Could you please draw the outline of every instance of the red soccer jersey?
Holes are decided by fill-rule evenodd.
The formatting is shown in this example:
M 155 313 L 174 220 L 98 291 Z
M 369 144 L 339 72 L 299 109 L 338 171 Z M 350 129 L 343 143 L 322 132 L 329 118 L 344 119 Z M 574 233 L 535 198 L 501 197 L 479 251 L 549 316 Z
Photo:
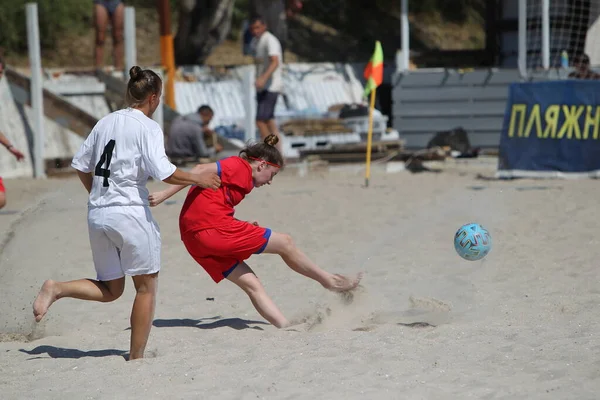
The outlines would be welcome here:
M 242 201 L 247 194 L 251 192 L 254 187 L 251 165 L 246 161 L 236 155 L 216 162 L 217 170 L 221 180 L 221 186 L 218 190 L 204 189 L 194 185 L 189 191 L 181 211 L 179 221 L 181 235 L 206 229 L 227 226 L 234 218 L 234 207 Z

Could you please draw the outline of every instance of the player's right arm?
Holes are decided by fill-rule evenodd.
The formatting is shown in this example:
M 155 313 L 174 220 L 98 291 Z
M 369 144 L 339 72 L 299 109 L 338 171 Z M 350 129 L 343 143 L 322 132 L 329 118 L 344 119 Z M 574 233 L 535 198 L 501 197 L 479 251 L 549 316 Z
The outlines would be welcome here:
M 165 190 L 153 193 L 149 197 L 149 202 L 151 207 L 157 206 L 191 184 L 189 183 L 185 183 L 183 184 L 173 184 L 167 188 Z M 212 163 L 210 164 L 198 164 L 191 170 L 189 174 L 199 177 L 208 181 L 212 181 L 215 175 L 218 179 L 218 169 L 216 163 Z M 216 189 L 220 184 L 220 179 L 218 185 L 212 189 Z M 177 169 L 176 172 L 178 171 L 183 172 Z M 172 183 L 166 181 L 166 183 Z M 195 184 L 197 183 L 190 183 Z

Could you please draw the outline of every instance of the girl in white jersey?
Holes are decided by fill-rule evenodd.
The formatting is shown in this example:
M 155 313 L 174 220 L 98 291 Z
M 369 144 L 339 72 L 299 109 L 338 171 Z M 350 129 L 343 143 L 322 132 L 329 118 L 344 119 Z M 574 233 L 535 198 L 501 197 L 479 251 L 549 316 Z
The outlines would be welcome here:
M 184 172 L 176 168 L 165 155 L 163 133 L 159 125 L 150 118 L 159 104 L 163 81 L 152 71 L 135 66 L 130 69 L 130 79 L 127 86 L 126 101 L 128 108 L 114 112 L 103 118 L 97 123 L 73 159 L 72 164 L 85 188 L 90 194 L 88 204 L 88 223 L 91 248 L 98 280 L 84 279 L 66 282 L 45 281 L 33 305 L 34 316 L 39 323 L 55 300 L 66 297 L 103 302 L 115 301 L 123 293 L 126 275 L 131 276 L 136 290 L 136 295 L 131 315 L 131 338 L 129 359 L 143 358 L 153 319 L 160 261 L 161 240 L 159 229 L 149 210 L 147 182 L 149 176 L 170 184 L 193 184 L 206 188 L 217 189 L 220 185 L 219 176 L 209 171 L 198 171 L 194 174 Z

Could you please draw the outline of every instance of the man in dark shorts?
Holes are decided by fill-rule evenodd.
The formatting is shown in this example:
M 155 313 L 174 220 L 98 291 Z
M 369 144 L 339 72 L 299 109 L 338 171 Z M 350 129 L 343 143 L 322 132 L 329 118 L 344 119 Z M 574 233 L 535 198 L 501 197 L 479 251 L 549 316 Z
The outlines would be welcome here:
M 257 105 L 256 124 L 263 139 L 272 134 L 278 136 L 280 139 L 276 147 L 282 153 L 282 143 L 276 123 L 274 119 L 274 114 L 278 97 L 283 88 L 282 73 L 282 50 L 280 42 L 273 34 L 268 31 L 266 24 L 261 17 L 253 17 L 250 22 L 250 30 L 254 38 L 251 43 L 251 46 L 257 68 L 257 76 L 255 85 L 257 92 Z

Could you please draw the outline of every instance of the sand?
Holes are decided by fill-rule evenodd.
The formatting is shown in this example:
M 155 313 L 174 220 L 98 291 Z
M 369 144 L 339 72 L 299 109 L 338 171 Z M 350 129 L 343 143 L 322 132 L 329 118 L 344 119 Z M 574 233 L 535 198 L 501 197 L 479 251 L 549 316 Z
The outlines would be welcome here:
M 227 281 L 217 285 L 191 260 L 179 238 L 177 220 L 184 193 L 152 212 L 163 230 L 163 261 L 156 314 L 145 360 L 125 362 L 129 344 L 129 314 L 134 291 L 130 281 L 122 298 L 108 305 L 65 299 L 54 304 L 42 324 L 34 324 L 30 306 L 45 278 L 64 280 L 94 276 L 86 224 L 86 193 L 75 178 L 48 181 L 6 180 L 10 203 L 0 217 L 1 250 L 0 261 L 0 399 L 423 399 L 597 399 L 600 386 L 600 287 L 598 283 L 600 192 L 597 180 L 535 180 L 489 181 L 475 178 L 477 173 L 493 175 L 494 161 L 475 160 L 443 162 L 441 173 L 386 173 L 375 167 L 370 189 L 361 188 L 363 179 L 359 168 L 337 168 L 298 175 L 293 167 L 278 176 L 272 186 L 256 190 L 238 207 L 237 218 L 258 220 L 262 225 L 291 234 L 308 255 L 331 272 L 348 273 L 366 271 L 361 288 L 351 296 L 339 296 L 288 269 L 276 255 L 253 256 L 249 261 L 282 311 L 299 325 L 282 331 L 266 323 L 239 289 Z M 486 259 L 476 262 L 463 261 L 454 252 L 452 240 L 457 227 L 471 221 L 481 223 L 490 230 L 495 247 Z

